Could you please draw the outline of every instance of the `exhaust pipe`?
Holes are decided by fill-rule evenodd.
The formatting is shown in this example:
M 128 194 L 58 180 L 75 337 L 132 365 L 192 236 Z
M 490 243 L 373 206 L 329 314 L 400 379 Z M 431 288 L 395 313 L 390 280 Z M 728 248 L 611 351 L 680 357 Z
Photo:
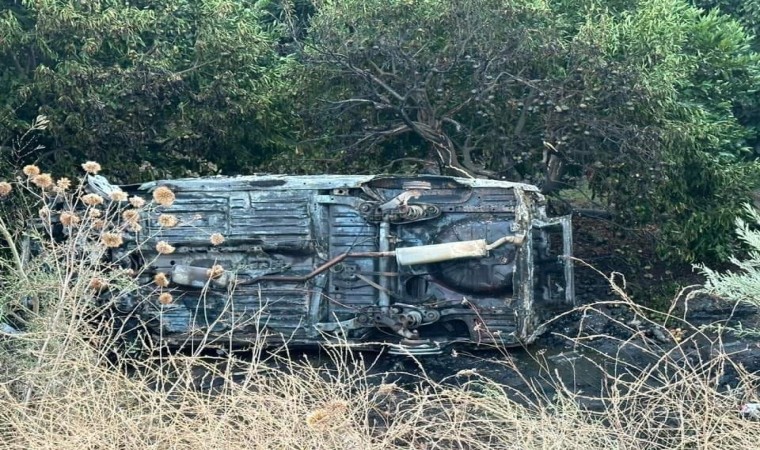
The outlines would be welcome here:
M 398 265 L 412 265 L 427 264 L 459 259 L 484 257 L 487 256 L 489 251 L 506 243 L 510 243 L 518 246 L 522 244 L 524 240 L 524 236 L 504 236 L 490 245 L 483 239 L 430 245 L 400 248 L 395 248 L 395 254 Z

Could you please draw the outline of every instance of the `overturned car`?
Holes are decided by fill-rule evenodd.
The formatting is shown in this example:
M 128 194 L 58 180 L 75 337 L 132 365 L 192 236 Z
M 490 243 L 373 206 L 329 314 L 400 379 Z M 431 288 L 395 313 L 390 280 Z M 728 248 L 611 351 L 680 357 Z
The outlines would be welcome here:
M 140 291 L 118 300 L 116 311 L 134 318 L 156 339 L 170 347 L 206 345 L 248 346 L 252 343 L 299 345 L 339 344 L 367 348 L 389 347 L 391 352 L 410 354 L 436 354 L 450 344 L 519 346 L 535 339 L 548 316 L 574 303 L 570 217 L 547 217 L 544 198 L 535 186 L 501 181 L 430 176 L 294 176 L 270 175 L 169 180 L 119 188 L 129 194 L 149 198 L 160 189 L 172 198 L 142 216 L 140 226 L 109 254 L 114 261 L 126 261 L 139 277 Z M 111 189 L 95 176 L 90 183 L 94 191 Z M 168 224 L 161 218 L 169 213 L 174 219 Z

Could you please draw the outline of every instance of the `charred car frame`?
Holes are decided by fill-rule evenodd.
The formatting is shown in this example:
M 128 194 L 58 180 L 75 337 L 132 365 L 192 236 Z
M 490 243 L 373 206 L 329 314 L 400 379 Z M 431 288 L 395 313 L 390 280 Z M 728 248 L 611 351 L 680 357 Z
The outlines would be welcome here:
M 141 289 L 133 295 L 119 298 L 114 308 L 121 314 L 137 318 L 143 328 L 166 346 L 229 345 L 240 348 L 262 340 L 268 345 L 314 345 L 337 344 L 368 348 L 389 347 L 391 352 L 410 354 L 436 354 L 449 345 L 524 345 L 535 339 L 548 316 L 574 303 L 571 228 L 570 217 L 547 217 L 544 198 L 535 186 L 501 181 L 433 176 L 291 176 L 273 175 L 168 180 L 117 188 L 148 199 L 158 187 L 168 187 L 176 196 L 171 206 L 158 206 L 142 216 L 140 231 L 126 235 L 124 247 L 112 250 L 111 259 L 126 262 L 137 274 Z M 171 293 L 172 303 L 161 302 L 153 279 L 163 273 L 169 284 L 159 291 Z M 161 226 L 160 214 L 170 214 L 179 219 L 175 227 Z M 110 188 L 100 177 L 92 177 L 90 185 L 95 192 Z M 170 255 L 155 250 L 161 240 L 175 249 Z M 212 243 L 209 238 L 216 233 L 224 238 Z

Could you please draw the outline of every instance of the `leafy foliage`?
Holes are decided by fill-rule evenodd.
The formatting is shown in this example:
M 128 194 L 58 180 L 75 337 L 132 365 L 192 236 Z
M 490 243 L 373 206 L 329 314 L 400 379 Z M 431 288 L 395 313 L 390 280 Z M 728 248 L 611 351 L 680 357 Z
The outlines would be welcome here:
M 749 37 L 736 22 L 715 12 L 704 14 L 679 2 L 642 2 L 650 7 L 623 15 L 619 25 L 597 31 L 619 42 L 640 41 L 640 45 L 614 48 L 606 55 L 628 63 L 626 70 L 638 70 L 648 92 L 641 103 L 632 105 L 635 116 L 649 122 L 649 128 L 658 134 L 650 161 L 658 161 L 648 167 L 625 160 L 597 171 L 591 177 L 592 186 L 618 208 L 622 218 L 631 223 L 658 223 L 663 234 L 661 249 L 665 255 L 676 259 L 690 261 L 727 257 L 731 251 L 731 229 L 735 212 L 748 198 L 750 187 L 757 179 L 757 165 L 748 162 L 752 156 L 747 140 L 752 137 L 752 130 L 742 125 L 734 113 L 734 106 L 754 96 L 759 73 L 758 55 L 749 49 Z
M 0 21 L 0 145 L 11 147 L 10 137 L 19 134 L 38 113 L 50 117 L 51 125 L 48 136 L 39 142 L 48 148 L 16 153 L 5 147 L 5 160 L 42 161 L 46 166 L 73 167 L 75 161 L 95 158 L 119 169 L 117 176 L 123 181 L 164 176 L 215 172 L 219 167 L 231 171 L 244 170 L 284 143 L 289 117 L 280 104 L 280 95 L 286 92 L 283 80 L 292 63 L 277 53 L 278 28 L 263 24 L 265 2 L 248 3 L 225 0 L 174 0 L 166 2 L 110 0 L 72 2 L 59 0 L 5 1 Z
M 760 115 L 760 63 L 751 31 L 757 31 L 757 0 L 694 1 L 701 9 L 684 0 L 563 0 L 549 3 L 542 0 L 274 0 L 250 2 L 227 0 L 97 0 L 92 2 L 5 0 L 0 20 L 0 147 L 5 165 L 38 162 L 59 172 L 83 159 L 96 159 L 111 166 L 118 181 L 198 174 L 249 172 L 262 168 L 290 172 L 387 172 L 442 171 L 456 175 L 514 179 L 543 184 L 546 193 L 573 186 L 583 179 L 622 222 L 635 226 L 660 223 L 663 253 L 676 259 L 697 260 L 726 257 L 731 251 L 730 233 L 735 209 L 746 200 L 756 177 Z M 32 140 L 17 141 L 38 115 L 48 116 L 51 126 Z
M 692 260 L 726 255 L 729 250 L 729 230 L 735 209 L 746 199 L 754 168 L 745 164 L 752 156 L 748 143 L 753 131 L 736 118 L 735 108 L 753 98 L 760 76 L 760 60 L 750 46 L 750 38 L 738 22 L 717 12 L 705 13 L 681 0 L 622 2 L 571 0 L 550 4 L 541 1 L 374 1 L 319 1 L 301 54 L 309 86 L 305 101 L 308 138 L 325 145 L 315 153 L 354 166 L 395 169 L 400 166 L 382 166 L 389 160 L 439 165 L 450 174 L 542 181 L 547 193 L 586 178 L 595 193 L 619 213 L 620 219 L 630 224 L 663 223 L 663 253 L 678 259 Z
M 760 51 L 760 0 L 693 0 L 694 4 L 714 14 L 717 11 L 730 16 L 740 23 L 752 38 L 751 44 L 754 51 Z M 744 98 L 734 105 L 734 112 L 741 123 L 752 130 L 755 136 L 750 141 L 750 145 L 754 150 L 756 155 L 760 156 L 760 96 L 756 95 Z
M 319 2 L 301 55 L 306 63 L 312 96 L 307 111 L 312 139 L 325 139 L 325 148 L 336 149 L 350 161 L 367 160 L 372 151 L 379 151 L 382 159 L 407 157 L 426 158 L 457 175 L 523 176 L 533 147 L 541 148 L 542 124 L 533 120 L 533 110 L 554 109 L 554 100 L 538 85 L 549 61 L 563 57 L 560 30 L 551 27 L 549 11 L 539 3 L 489 1 L 485 2 L 405 1 L 383 2 L 350 1 L 346 2 Z M 506 145 L 512 148 L 511 153 L 501 150 Z
M 724 298 L 728 300 L 745 302 L 760 307 L 760 232 L 757 228 L 760 223 L 760 213 L 748 203 L 744 210 L 746 217 L 750 222 L 740 218 L 736 219 L 736 231 L 740 239 L 746 244 L 749 249 L 746 259 L 740 259 L 735 256 L 730 257 L 730 262 L 739 268 L 734 272 L 730 271 L 723 273 L 713 270 L 705 266 L 699 266 L 700 272 L 705 275 L 706 279 L 704 291 Z
M 760 37 L 760 1 L 756 0 L 692 0 L 695 5 L 706 10 L 711 10 L 716 9 L 723 13 L 731 16 L 738 20 L 745 28 L 749 32 L 756 38 Z M 756 41 L 755 46 L 759 45 L 760 41 Z

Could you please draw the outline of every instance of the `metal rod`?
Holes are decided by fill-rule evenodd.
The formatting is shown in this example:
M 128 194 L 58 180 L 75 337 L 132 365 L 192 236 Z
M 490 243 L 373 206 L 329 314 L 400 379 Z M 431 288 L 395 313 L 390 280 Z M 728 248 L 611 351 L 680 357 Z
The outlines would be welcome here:
M 379 284 L 381 288 L 378 293 L 378 305 L 382 313 L 388 313 L 390 306 L 389 283 L 389 277 L 379 276 Z M 380 252 L 390 252 L 390 224 L 386 216 L 379 226 L 378 245 Z M 383 258 L 379 260 L 379 272 L 386 272 L 390 271 L 390 258 Z
M 367 257 L 372 258 L 385 258 L 395 256 L 395 252 L 391 251 L 383 252 L 367 252 L 345 253 L 336 256 L 320 266 L 307 275 L 299 276 L 286 276 L 268 275 L 242 280 L 238 280 L 236 284 L 241 285 L 250 284 L 261 281 L 274 281 L 297 282 L 304 282 L 309 280 L 324 272 L 347 258 Z

